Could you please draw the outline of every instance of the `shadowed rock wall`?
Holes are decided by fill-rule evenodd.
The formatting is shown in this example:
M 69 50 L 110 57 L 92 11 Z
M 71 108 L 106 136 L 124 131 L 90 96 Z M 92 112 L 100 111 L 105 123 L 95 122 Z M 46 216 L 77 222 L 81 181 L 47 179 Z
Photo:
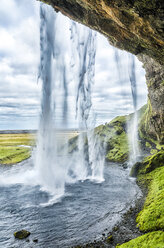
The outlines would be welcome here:
M 144 67 L 146 71 L 146 76 L 148 88 L 149 106 L 149 113 L 147 116 L 147 125 L 145 125 L 146 131 L 149 135 L 161 142 L 164 142 L 164 1 L 162 0 L 93 0 L 46 0 L 48 1 L 41 0 L 44 2 L 53 6 L 56 11 L 60 11 L 65 15 L 94 29 L 105 35 L 108 39 L 110 44 L 121 49 L 128 51 L 138 56 L 140 60 L 144 63 Z

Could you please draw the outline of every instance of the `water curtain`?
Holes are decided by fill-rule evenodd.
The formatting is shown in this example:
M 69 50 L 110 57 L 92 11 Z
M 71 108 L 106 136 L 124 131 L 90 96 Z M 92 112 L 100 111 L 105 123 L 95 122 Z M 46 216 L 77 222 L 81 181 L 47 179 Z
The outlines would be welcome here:
M 131 89 L 133 106 L 134 112 L 131 119 L 129 126 L 130 147 L 130 163 L 134 164 L 133 163 L 137 162 L 138 159 L 140 154 L 138 140 L 138 123 L 137 104 L 137 87 L 136 76 L 135 59 L 134 55 L 130 54 L 129 55 L 129 67 L 128 65 L 129 71 L 129 77 L 131 85 Z
M 94 83 L 95 73 L 96 42 L 96 32 L 85 28 L 87 27 L 77 25 L 75 22 L 72 22 L 71 29 L 71 37 L 73 46 L 72 52 L 74 55 L 76 54 L 76 79 L 78 83 L 76 101 L 76 115 L 78 119 L 80 133 L 78 139 L 78 155 L 81 159 L 80 162 L 82 171 L 81 175 L 82 179 L 89 178 L 94 180 L 103 181 L 103 172 L 105 153 L 105 148 L 103 143 L 99 139 L 94 130 L 95 126 L 95 116 L 94 111 L 92 107 L 92 97 L 91 99 L 92 91 L 92 87 Z
M 102 147 L 98 139 L 94 134 L 94 116 L 92 106 L 91 94 L 94 81 L 94 74 L 96 47 L 95 45 L 96 39 L 96 34 L 89 29 L 71 21 L 71 38 L 65 42 L 63 38 L 64 34 L 63 26 L 58 18 L 58 14 L 49 6 L 42 4 L 40 6 L 40 65 L 38 78 L 42 81 L 42 94 L 41 113 L 37 147 L 36 164 L 36 168 L 39 180 L 43 188 L 53 193 L 57 198 L 65 193 L 65 184 L 68 182 L 75 182 L 78 180 L 84 180 L 88 178 L 102 180 L 103 178 L 103 168 L 104 156 Z M 58 138 L 58 126 L 67 128 L 68 116 L 68 98 L 69 94 L 68 85 L 68 81 L 70 81 L 70 73 L 73 72 L 74 81 L 77 85 L 76 96 L 76 114 L 78 121 L 78 127 L 80 132 L 76 146 L 79 148 L 70 154 L 68 142 L 61 146 L 60 136 Z M 71 70 L 72 64 L 69 59 L 71 56 L 68 52 L 72 46 L 74 66 L 74 70 Z M 60 125 L 58 120 L 60 116 Z

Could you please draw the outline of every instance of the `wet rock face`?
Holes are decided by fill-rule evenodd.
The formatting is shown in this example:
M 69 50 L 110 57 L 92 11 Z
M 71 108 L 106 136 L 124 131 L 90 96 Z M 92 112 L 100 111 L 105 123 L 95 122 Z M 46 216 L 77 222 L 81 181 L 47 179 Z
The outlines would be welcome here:
M 162 144 L 164 144 L 164 70 L 163 66 L 158 63 L 149 57 L 147 56 L 140 55 L 139 58 L 143 63 L 143 65 L 146 71 L 146 76 L 148 91 L 148 98 L 149 100 L 148 105 L 146 129 L 145 131 L 147 131 L 149 135 L 153 138 L 157 140 Z
M 108 37 L 110 43 L 115 46 L 122 49 L 126 50 L 137 55 L 138 54 L 143 53 L 148 55 L 153 58 L 160 63 L 164 63 L 164 10 L 163 12 L 164 4 L 164 0 L 155 0 L 151 1 L 147 0 L 137 0 L 133 1 L 129 0 L 70 0 L 42 0 L 42 1 L 52 5 L 57 11 L 60 11 L 64 14 L 75 20 L 80 22 L 100 32 Z
M 57 0 L 40 0 L 53 6 L 56 11 L 60 11 L 65 15 L 94 29 L 105 35 L 108 39 L 110 44 L 121 49 L 128 51 L 140 57 L 140 59 L 144 64 L 145 69 L 149 95 L 149 106 L 146 132 L 151 136 L 164 144 L 164 64 L 164 0 L 132 0 Z

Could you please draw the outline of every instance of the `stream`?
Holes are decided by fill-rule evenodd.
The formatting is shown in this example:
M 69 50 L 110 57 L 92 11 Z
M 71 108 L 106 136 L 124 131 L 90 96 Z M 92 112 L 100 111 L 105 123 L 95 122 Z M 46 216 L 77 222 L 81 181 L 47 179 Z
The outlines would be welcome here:
M 96 183 L 96 181 L 87 180 L 66 184 L 64 196 L 53 202 L 53 196 L 46 192 L 38 185 L 37 176 L 34 168 L 32 158 L 17 165 L 10 167 L 0 167 L 0 230 L 1 234 L 0 239 L 0 247 L 10 248 L 21 247 L 33 247 L 46 248 L 69 247 L 97 239 L 101 238 L 103 233 L 111 230 L 114 225 L 120 220 L 123 213 L 131 206 L 141 193 L 134 179 L 128 177 L 129 172 L 117 164 L 107 163 L 104 168 L 104 181 L 100 183 Z M 26 229 L 32 233 L 26 240 L 16 240 L 13 235 L 14 232 L 22 229 Z M 38 239 L 38 243 L 33 242 L 34 239 Z

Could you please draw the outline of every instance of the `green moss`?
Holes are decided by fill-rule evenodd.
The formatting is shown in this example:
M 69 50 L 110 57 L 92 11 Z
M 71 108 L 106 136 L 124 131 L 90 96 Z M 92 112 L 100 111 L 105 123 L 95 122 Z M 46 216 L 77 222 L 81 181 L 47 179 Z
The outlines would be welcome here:
M 148 142 L 146 142 L 146 147 L 151 148 L 151 144 Z
M 129 155 L 129 146 L 127 134 L 127 122 L 130 121 L 133 116 L 133 114 L 129 114 L 131 115 L 123 116 L 119 116 L 115 118 L 109 123 L 105 125 L 101 125 L 96 128 L 95 131 L 100 137 L 102 141 L 105 141 L 107 145 L 106 157 L 107 161 L 120 162 L 124 162 L 128 159 Z M 139 120 L 141 120 L 143 115 L 144 115 L 148 105 L 144 105 L 139 111 L 138 109 L 138 116 Z
M 94 131 L 96 136 L 98 136 L 100 143 L 104 144 L 105 142 L 106 146 L 106 160 L 109 161 L 122 163 L 128 160 L 129 154 L 129 146 L 127 134 L 127 122 L 130 121 L 133 116 L 133 114 L 129 114 L 131 115 L 123 116 L 119 116 L 113 119 L 110 123 L 106 123 L 105 125 L 101 125 L 97 127 L 96 127 Z M 70 139 L 69 144 L 69 152 L 72 152 L 77 149 L 77 137 L 75 138 Z M 138 114 L 139 120 L 145 112 L 146 108 L 145 104 L 139 111 L 138 109 Z M 86 144 L 87 146 L 87 141 Z
M 95 129 L 95 134 L 99 136 L 101 141 L 106 143 L 106 158 L 108 161 L 119 162 L 123 162 L 127 160 L 128 159 L 129 149 L 128 141 L 126 131 L 126 127 L 127 119 L 130 117 L 128 116 L 120 116 L 115 118 L 110 122 L 105 125 L 101 125 L 96 128 Z
M 147 157 L 141 162 L 137 162 L 132 168 L 130 174 L 130 176 L 137 177 L 142 176 L 150 172 L 159 167 L 164 166 L 164 152 L 162 149 L 161 151 L 153 155 Z
M 139 162 L 135 164 L 135 165 L 132 169 L 131 173 L 138 175 L 137 180 L 139 185 L 146 186 L 148 190 L 148 194 L 142 210 L 141 210 L 136 219 L 137 225 L 141 231 L 150 232 L 137 238 L 130 241 L 121 245 L 117 245 L 117 247 L 122 248 L 141 248 L 139 247 L 146 248 L 164 248 L 164 232 L 162 231 L 164 227 L 164 152 L 162 149 L 161 151 L 152 156 L 146 157 L 143 162 Z
M 153 114 L 151 104 L 149 98 L 148 100 L 148 104 L 144 106 L 141 116 L 139 120 L 139 136 L 142 141 L 143 145 L 148 151 L 149 152 L 153 154 L 159 151 L 163 148 L 164 150 L 164 144 L 160 144 L 159 140 L 160 140 L 159 136 L 157 140 L 157 133 L 155 136 L 155 129 L 152 134 L 152 127 L 150 127 L 150 122 L 154 121 L 153 120 L 152 116 Z M 162 132 L 161 135 L 162 137 Z
M 31 233 L 29 231 L 25 230 L 20 230 L 22 231 L 18 231 L 14 233 L 14 237 L 18 239 L 24 239 L 28 237 Z
M 164 246 L 164 232 L 162 231 L 154 231 L 156 232 L 151 232 L 143 235 L 139 237 L 121 245 L 117 245 L 116 248 L 163 248 Z
M 122 126 L 126 125 L 126 124 L 128 117 L 129 116 L 117 116 L 117 117 L 113 119 L 110 123 L 111 126 L 116 126 L 117 125 Z
M 155 154 L 156 154 L 157 150 L 155 149 L 151 149 L 150 152 L 152 155 Z
M 140 120 L 139 129 L 139 133 L 140 137 L 147 140 L 147 135 L 146 131 L 148 128 L 149 123 L 149 119 L 152 113 L 152 109 L 151 104 L 149 98 L 148 100 L 148 104 L 147 102 L 146 108 L 145 108 Z
M 106 156 L 107 160 L 115 162 L 123 162 L 127 160 L 128 158 L 129 151 L 129 147 L 128 142 L 127 135 L 124 130 L 120 135 L 115 134 L 108 142 L 108 149 L 107 154 Z
M 140 174 L 138 178 L 138 181 L 143 184 L 147 184 L 148 186 L 148 193 L 143 209 L 138 215 L 136 220 L 141 231 L 148 231 L 159 230 L 163 228 L 164 228 L 164 167 L 160 167 L 149 173 L 145 175 L 144 174 Z
M 148 173 L 159 167 L 164 166 L 164 152 L 162 149 L 161 151 L 157 153 L 152 156 L 149 156 L 144 159 L 141 165 L 142 165 L 140 170 L 140 174 L 143 174 Z

